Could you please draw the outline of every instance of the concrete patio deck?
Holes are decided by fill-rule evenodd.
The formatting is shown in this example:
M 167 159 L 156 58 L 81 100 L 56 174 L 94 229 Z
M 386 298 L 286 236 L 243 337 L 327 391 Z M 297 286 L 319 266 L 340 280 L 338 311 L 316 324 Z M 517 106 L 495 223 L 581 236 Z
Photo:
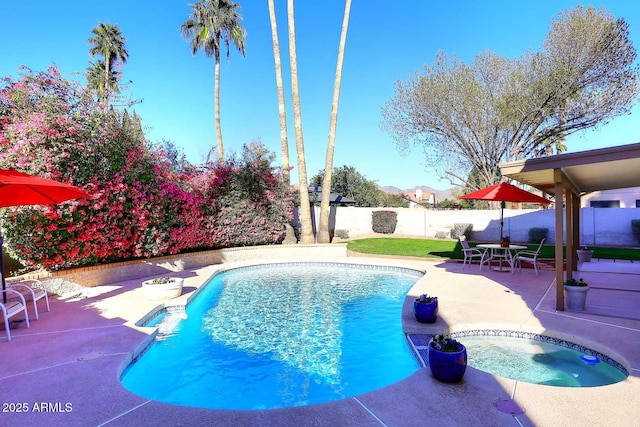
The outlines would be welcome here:
M 636 426 L 640 417 L 640 278 L 639 272 L 607 272 L 582 270 L 579 274 L 593 286 L 587 300 L 587 312 L 556 311 L 553 271 L 545 268 L 538 277 L 527 269 L 513 274 L 478 270 L 477 264 L 463 269 L 460 263 L 397 258 L 347 257 L 327 261 L 396 265 L 423 269 L 427 272 L 407 296 L 402 315 L 405 332 L 430 333 L 469 328 L 493 327 L 559 335 L 612 356 L 629 368 L 630 376 L 625 381 L 608 386 L 587 388 L 561 388 L 524 383 L 491 375 L 469 367 L 462 383 L 452 385 L 440 383 L 432 378 L 428 368 L 422 368 L 404 380 L 382 389 L 336 402 L 310 406 L 260 411 L 231 411 L 198 409 L 155 402 L 136 395 L 121 386 L 118 375 L 153 332 L 152 328 L 138 327 L 134 324 L 158 304 L 145 300 L 139 279 L 90 288 L 74 298 L 51 300 L 52 311 L 40 313 L 40 320 L 33 320 L 29 329 L 22 323 L 13 323 L 11 343 L 0 333 L 0 426 L 203 426 L 414 426 L 435 424 L 445 426 Z M 433 325 L 418 324 L 412 317 L 411 299 L 421 293 L 438 295 L 440 303 L 440 319 Z M 218 269 L 247 264 L 242 262 L 182 271 L 186 287 L 181 297 L 167 304 L 182 303 Z M 522 415 L 507 414 L 496 409 L 496 401 L 512 401 L 525 411 Z

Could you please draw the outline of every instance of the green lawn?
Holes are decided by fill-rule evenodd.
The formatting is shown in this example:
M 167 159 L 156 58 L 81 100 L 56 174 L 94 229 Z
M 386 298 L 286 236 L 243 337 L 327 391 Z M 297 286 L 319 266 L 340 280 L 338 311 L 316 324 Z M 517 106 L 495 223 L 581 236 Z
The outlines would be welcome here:
M 356 252 L 369 254 L 388 255 L 409 256 L 429 258 L 463 259 L 460 242 L 454 241 L 402 238 L 370 238 L 350 241 L 347 245 L 348 250 Z M 590 246 L 594 251 L 593 257 L 604 259 L 636 260 L 640 260 L 640 249 L 628 248 L 594 247 Z M 540 258 L 553 259 L 555 255 L 555 247 L 551 245 L 544 245 L 540 254 Z M 537 249 L 537 245 L 529 244 L 528 248 L 533 250 Z M 470 242 L 471 246 L 475 246 L 474 242 Z

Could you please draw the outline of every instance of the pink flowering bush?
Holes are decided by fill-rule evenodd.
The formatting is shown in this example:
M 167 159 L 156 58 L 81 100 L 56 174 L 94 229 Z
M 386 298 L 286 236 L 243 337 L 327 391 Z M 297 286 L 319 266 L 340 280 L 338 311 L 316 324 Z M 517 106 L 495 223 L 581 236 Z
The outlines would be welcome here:
M 243 159 L 232 159 L 202 171 L 188 164 L 177 167 L 161 146 L 154 146 L 144 139 L 140 125 L 123 114 L 101 106 L 80 86 L 61 77 L 57 69 L 53 67 L 44 72 L 35 73 L 27 69 L 18 81 L 5 77 L 0 88 L 0 166 L 76 185 L 93 196 L 89 199 L 79 199 L 52 206 L 19 207 L 1 210 L 0 219 L 10 254 L 27 266 L 41 266 L 51 269 L 175 253 L 183 251 L 218 247 L 278 243 L 282 241 L 292 202 L 287 186 L 265 158 L 245 153 Z

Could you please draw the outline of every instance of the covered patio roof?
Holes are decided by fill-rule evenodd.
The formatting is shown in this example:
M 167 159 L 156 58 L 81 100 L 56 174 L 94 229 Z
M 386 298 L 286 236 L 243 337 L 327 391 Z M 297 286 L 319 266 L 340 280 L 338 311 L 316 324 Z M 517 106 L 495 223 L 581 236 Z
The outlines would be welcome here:
M 576 250 L 580 245 L 580 196 L 588 192 L 634 187 L 640 187 L 640 143 L 606 148 L 503 163 L 499 165 L 502 175 L 531 186 L 556 197 L 555 230 L 556 299 L 556 310 L 564 310 L 564 302 L 563 285 L 566 271 L 566 278 L 572 277 L 573 271 L 577 269 L 577 257 Z M 567 249 L 566 264 L 564 263 L 563 242 L 566 242 Z
M 574 190 L 580 194 L 603 190 L 633 187 L 640 187 L 640 143 L 572 153 L 568 153 L 540 158 L 514 161 L 500 164 L 502 175 L 539 189 L 549 194 L 555 194 L 555 174 L 561 171 L 566 180 L 574 186 Z

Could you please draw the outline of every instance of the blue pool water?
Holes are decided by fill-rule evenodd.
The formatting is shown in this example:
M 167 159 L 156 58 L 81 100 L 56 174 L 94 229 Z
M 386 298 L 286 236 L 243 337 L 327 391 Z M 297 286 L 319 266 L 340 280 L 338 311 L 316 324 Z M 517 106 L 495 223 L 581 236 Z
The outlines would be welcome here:
M 121 381 L 129 390 L 150 399 L 186 406 L 225 409 L 261 409 L 306 405 L 342 399 L 377 389 L 403 379 L 417 370 L 418 365 L 407 343 L 401 327 L 401 309 L 406 293 L 424 273 L 406 269 L 322 263 L 289 263 L 254 266 L 232 270 L 215 275 L 183 313 L 168 313 L 156 318 L 160 333 L 142 357 L 124 371 Z
M 548 342 L 518 338 L 494 336 L 463 336 L 456 338 L 467 347 L 468 359 L 468 364 L 474 368 L 500 376 L 525 382 L 555 386 L 572 387 L 590 387 L 611 384 L 624 380 L 629 375 L 611 363 L 616 363 L 605 356 L 583 348 L 578 350 Z M 543 338 L 551 341 L 555 340 L 549 337 Z M 578 348 L 581 346 L 571 345 Z

